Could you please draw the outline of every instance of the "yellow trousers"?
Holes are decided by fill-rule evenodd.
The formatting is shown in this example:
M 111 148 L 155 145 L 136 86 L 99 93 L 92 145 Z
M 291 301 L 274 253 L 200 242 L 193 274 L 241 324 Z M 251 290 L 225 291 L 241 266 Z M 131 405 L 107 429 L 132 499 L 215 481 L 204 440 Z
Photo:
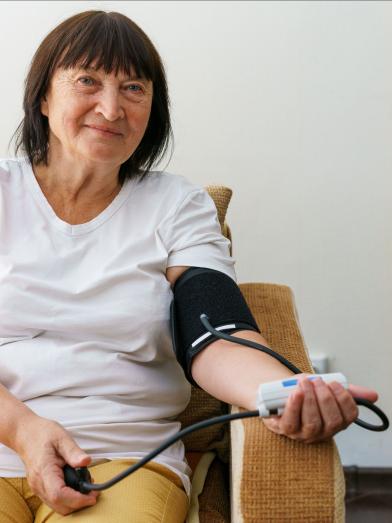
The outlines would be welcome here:
M 32 492 L 26 478 L 0 478 L 0 523 L 67 523 L 181 523 L 185 521 L 189 502 L 179 477 L 166 467 L 157 463 L 149 462 L 143 467 L 110 488 L 101 492 L 96 505 L 82 509 L 66 516 L 60 515 L 43 503 L 41 499 Z M 95 483 L 104 482 L 123 471 L 132 464 L 135 460 L 126 459 L 110 461 L 98 464 L 89 468 Z

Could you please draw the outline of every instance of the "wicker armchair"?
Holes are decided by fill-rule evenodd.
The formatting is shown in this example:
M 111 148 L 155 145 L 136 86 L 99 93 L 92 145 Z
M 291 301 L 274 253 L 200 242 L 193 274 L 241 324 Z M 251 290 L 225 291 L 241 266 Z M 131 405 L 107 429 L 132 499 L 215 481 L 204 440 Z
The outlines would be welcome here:
M 184 439 L 188 460 L 193 471 L 192 498 L 187 523 L 242 523 L 285 522 L 344 523 L 344 500 L 345 488 L 343 471 L 334 441 L 317 444 L 307 445 L 271 433 L 258 418 L 249 418 L 222 425 L 217 425 L 189 435 Z M 242 283 L 240 288 L 264 336 L 275 350 L 279 352 L 305 372 L 313 372 L 299 327 L 292 292 L 288 286 L 262 283 Z M 179 418 L 184 427 L 195 422 L 231 411 L 235 412 L 242 409 L 224 404 L 201 390 L 193 388 L 191 402 Z M 221 186 L 208 186 L 206 188 L 216 205 L 223 234 L 231 240 L 230 230 L 225 221 L 226 213 L 232 192 L 229 188 Z

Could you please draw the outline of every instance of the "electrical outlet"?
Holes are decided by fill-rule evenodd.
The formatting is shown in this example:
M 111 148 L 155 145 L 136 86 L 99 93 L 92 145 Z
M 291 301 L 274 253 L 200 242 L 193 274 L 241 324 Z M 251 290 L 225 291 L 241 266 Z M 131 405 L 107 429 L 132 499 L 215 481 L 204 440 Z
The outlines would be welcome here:
M 318 354 L 310 354 L 310 359 L 315 372 L 315 373 L 320 374 L 324 374 L 329 372 L 329 361 L 327 356 L 326 355 Z

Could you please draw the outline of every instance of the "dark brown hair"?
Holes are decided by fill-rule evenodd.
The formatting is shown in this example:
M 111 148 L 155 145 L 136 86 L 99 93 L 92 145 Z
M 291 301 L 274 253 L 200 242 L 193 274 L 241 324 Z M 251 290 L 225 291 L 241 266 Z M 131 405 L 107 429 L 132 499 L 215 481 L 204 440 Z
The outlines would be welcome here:
M 137 174 L 144 176 L 153 165 L 164 157 L 172 136 L 169 108 L 169 99 L 165 72 L 160 56 L 148 37 L 132 20 L 120 13 L 91 10 L 73 16 L 64 21 L 49 33 L 42 42 L 34 55 L 26 78 L 23 103 L 24 117 L 10 141 L 16 136 L 15 153 L 21 148 L 27 155 L 31 164 L 47 163 L 49 132 L 48 119 L 40 110 L 41 101 L 46 93 L 55 70 L 60 67 L 65 69 L 79 65 L 83 68 L 91 67 L 93 62 L 96 69 L 103 68 L 106 74 L 123 72 L 130 76 L 132 69 L 137 75 L 153 81 L 153 96 L 151 112 L 147 128 L 140 144 L 130 158 L 121 165 L 119 175 L 120 181 Z

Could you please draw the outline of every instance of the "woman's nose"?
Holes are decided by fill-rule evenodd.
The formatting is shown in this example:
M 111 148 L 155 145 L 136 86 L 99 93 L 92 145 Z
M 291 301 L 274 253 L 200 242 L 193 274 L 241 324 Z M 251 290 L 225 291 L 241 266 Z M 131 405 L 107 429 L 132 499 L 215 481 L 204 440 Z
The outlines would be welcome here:
M 123 118 L 125 113 L 121 104 L 121 98 L 120 94 L 116 88 L 107 88 L 100 91 L 99 98 L 95 110 L 96 114 L 101 114 L 106 120 L 110 121 L 114 121 L 120 118 Z

